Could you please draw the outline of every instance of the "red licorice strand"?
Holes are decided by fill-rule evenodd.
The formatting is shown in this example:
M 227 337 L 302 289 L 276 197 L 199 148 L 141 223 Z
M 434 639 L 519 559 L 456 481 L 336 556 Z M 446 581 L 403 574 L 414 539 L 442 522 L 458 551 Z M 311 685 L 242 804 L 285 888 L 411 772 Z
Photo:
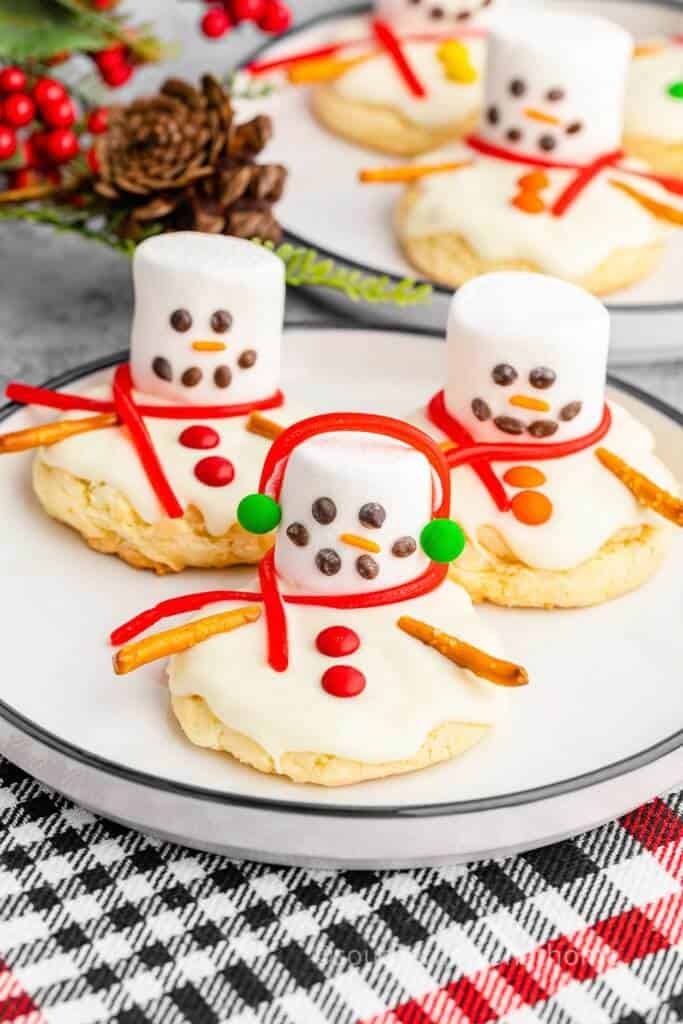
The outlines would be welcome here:
M 155 449 L 152 439 L 139 411 L 136 407 L 131 395 L 132 385 L 128 364 L 123 364 L 116 369 L 112 388 L 115 408 L 119 417 L 128 429 L 132 443 L 136 450 L 149 481 L 167 515 L 171 518 L 183 518 L 184 512 L 167 479 Z
M 197 611 L 209 604 L 231 601 L 261 601 L 261 594 L 257 592 L 237 591 L 208 591 L 167 599 L 142 612 L 115 629 L 110 635 L 110 643 L 114 646 L 119 646 L 138 636 L 162 620 L 176 615 Z
M 620 150 L 600 156 L 588 165 L 583 167 L 555 201 L 551 209 L 552 216 L 561 217 L 572 204 L 588 186 L 593 179 L 609 166 L 614 166 L 622 155 Z
M 477 444 L 470 448 L 453 449 L 446 452 L 446 458 L 451 469 L 467 464 L 471 464 L 475 459 L 484 459 L 487 463 L 494 462 L 542 461 L 565 457 L 582 451 L 596 444 L 606 436 L 612 424 L 610 408 L 605 404 L 602 419 L 597 428 L 588 434 L 568 441 L 544 444 L 534 443 L 514 443 L 506 442 Z
M 634 170 L 629 168 L 617 168 L 622 172 L 653 181 L 658 184 L 666 190 L 674 194 L 683 196 L 683 179 L 664 175 L 661 175 L 645 171 Z
M 483 155 L 513 163 L 551 169 L 581 170 L 585 165 L 576 163 L 562 162 L 552 159 L 519 152 L 492 143 L 475 134 L 471 134 L 464 139 L 467 146 Z M 624 155 L 619 150 L 619 156 Z
M 391 59 L 400 75 L 411 93 L 418 98 L 425 98 L 427 94 L 426 90 L 405 55 L 400 41 L 388 23 L 381 19 L 375 18 L 372 22 L 373 34 Z
M 6 397 L 13 401 L 26 405 L 36 405 L 66 411 L 79 411 L 110 412 L 114 411 L 114 404 L 110 401 L 91 399 L 75 395 L 66 394 L 39 387 L 35 387 L 18 382 L 11 382 L 6 389 Z
M 461 447 L 466 446 L 474 447 L 476 443 L 469 431 L 446 409 L 443 389 L 434 395 L 430 401 L 427 410 L 429 419 L 451 440 Z M 510 507 L 510 501 L 503 485 L 496 475 L 491 466 L 481 460 L 473 459 L 470 464 L 488 491 L 492 499 L 500 511 L 508 511 Z M 449 458 L 450 453 L 446 451 L 445 456 L 450 468 L 453 468 Z
M 274 671 L 282 672 L 287 669 L 289 660 L 287 620 L 282 599 L 277 582 L 277 577 L 274 564 L 274 552 L 272 548 L 261 560 L 259 564 L 259 572 L 267 629 L 267 656 L 269 665 Z

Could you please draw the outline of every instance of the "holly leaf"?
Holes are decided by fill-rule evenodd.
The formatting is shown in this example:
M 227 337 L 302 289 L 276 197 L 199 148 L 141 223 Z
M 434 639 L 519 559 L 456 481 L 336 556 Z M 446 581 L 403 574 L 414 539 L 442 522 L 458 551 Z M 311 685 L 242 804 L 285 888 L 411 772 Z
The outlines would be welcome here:
M 21 61 L 32 59 L 40 61 L 64 51 L 97 51 L 108 45 L 110 37 L 100 25 L 65 8 L 56 0 L 21 0 L 20 4 L 13 0 L 0 0 L 0 58 Z

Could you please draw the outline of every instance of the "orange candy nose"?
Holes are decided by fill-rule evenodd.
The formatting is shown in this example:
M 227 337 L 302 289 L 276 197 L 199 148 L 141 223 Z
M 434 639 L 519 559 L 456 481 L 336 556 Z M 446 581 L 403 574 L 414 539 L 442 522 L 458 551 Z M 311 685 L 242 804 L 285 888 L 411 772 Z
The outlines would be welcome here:
M 516 466 L 507 470 L 502 478 L 509 486 L 524 488 L 530 488 L 542 486 L 546 481 L 546 477 L 539 469 L 529 466 Z
M 511 502 L 511 509 L 516 519 L 524 524 L 532 526 L 545 524 L 551 517 L 553 509 L 552 503 L 543 493 L 526 490 L 520 492 L 514 496 Z

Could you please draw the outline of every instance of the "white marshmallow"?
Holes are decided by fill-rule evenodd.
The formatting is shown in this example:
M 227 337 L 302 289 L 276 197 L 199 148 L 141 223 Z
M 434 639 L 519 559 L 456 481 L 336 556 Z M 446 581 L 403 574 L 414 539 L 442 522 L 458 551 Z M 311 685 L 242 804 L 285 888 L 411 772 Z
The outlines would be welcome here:
M 280 497 L 282 520 L 275 547 L 275 564 L 278 574 L 286 583 L 307 593 L 336 594 L 361 593 L 379 590 L 413 579 L 425 571 L 429 563 L 419 544 L 420 533 L 432 516 L 432 470 L 424 455 L 401 442 L 373 434 L 339 432 L 312 438 L 295 449 L 288 462 Z M 318 553 L 327 549 L 337 554 L 342 564 L 334 574 L 326 575 L 315 562 Z M 361 509 L 370 503 L 380 505 L 385 515 L 382 526 L 368 526 L 361 518 Z M 315 519 L 315 501 L 329 498 L 334 504 L 334 518 L 327 524 Z M 380 545 L 380 552 L 369 552 L 340 539 L 345 533 L 361 537 Z M 401 558 L 392 552 L 395 542 L 402 538 L 411 538 L 415 545 L 414 553 Z M 373 580 L 365 577 L 358 570 L 358 558 L 372 559 L 380 571 Z M 307 530 L 307 543 L 301 547 L 292 540 L 294 524 Z
M 223 405 L 257 400 L 273 394 L 279 383 L 285 287 L 283 263 L 273 253 L 246 240 L 194 232 L 178 232 L 149 238 L 137 248 L 134 259 L 135 310 L 131 338 L 131 370 L 136 390 L 178 403 Z M 185 311 L 192 320 L 188 329 L 179 332 L 171 323 L 175 311 Z M 211 318 L 217 310 L 229 313 L 230 326 L 226 331 L 216 330 Z M 226 346 L 222 351 L 198 350 L 192 346 L 203 341 Z M 197 376 L 196 370 L 201 371 L 201 380 L 188 386 Z
M 448 362 L 445 407 L 481 442 L 560 442 L 587 434 L 599 425 L 603 414 L 610 317 L 600 301 L 581 288 L 552 277 L 524 272 L 499 272 L 481 276 L 464 285 L 452 298 L 448 324 Z M 547 420 L 557 425 L 555 432 L 545 437 L 529 432 L 530 425 Z M 509 416 L 524 426 L 517 435 L 500 428 L 495 420 Z M 528 409 L 512 400 L 522 398 L 547 403 L 547 409 Z M 495 368 L 506 367 L 509 383 L 497 384 L 493 374 L 504 380 L 506 373 Z M 537 386 L 550 378 L 550 386 Z M 539 370 L 550 370 L 555 376 L 544 374 Z
M 492 8 L 500 6 L 503 0 L 435 0 L 376 0 L 375 7 L 377 16 L 387 21 L 397 33 L 404 35 L 410 33 L 445 32 L 454 28 L 464 28 L 474 23 L 480 25 L 486 22 Z
M 484 89 L 485 97 L 479 134 L 493 143 L 533 155 L 571 162 L 588 162 L 597 155 L 620 148 L 626 78 L 633 45 L 632 39 L 624 29 L 598 16 L 526 9 L 497 19 L 490 33 Z

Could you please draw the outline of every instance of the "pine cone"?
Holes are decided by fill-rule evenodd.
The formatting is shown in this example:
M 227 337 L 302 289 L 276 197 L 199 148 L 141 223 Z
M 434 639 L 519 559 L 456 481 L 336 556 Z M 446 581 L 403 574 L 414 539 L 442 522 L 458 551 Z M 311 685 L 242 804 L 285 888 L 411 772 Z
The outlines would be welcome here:
M 161 222 L 167 230 L 198 230 L 279 241 L 283 233 L 271 209 L 282 195 L 288 172 L 281 165 L 253 163 L 272 135 L 272 121 L 261 115 L 246 123 L 236 125 L 229 95 L 211 75 L 203 76 L 200 91 L 181 79 L 169 79 L 156 96 L 136 100 L 129 105 L 111 109 L 108 131 L 95 142 L 99 171 L 93 188 L 102 197 L 128 210 L 118 229 L 124 237 L 139 238 L 148 222 Z

